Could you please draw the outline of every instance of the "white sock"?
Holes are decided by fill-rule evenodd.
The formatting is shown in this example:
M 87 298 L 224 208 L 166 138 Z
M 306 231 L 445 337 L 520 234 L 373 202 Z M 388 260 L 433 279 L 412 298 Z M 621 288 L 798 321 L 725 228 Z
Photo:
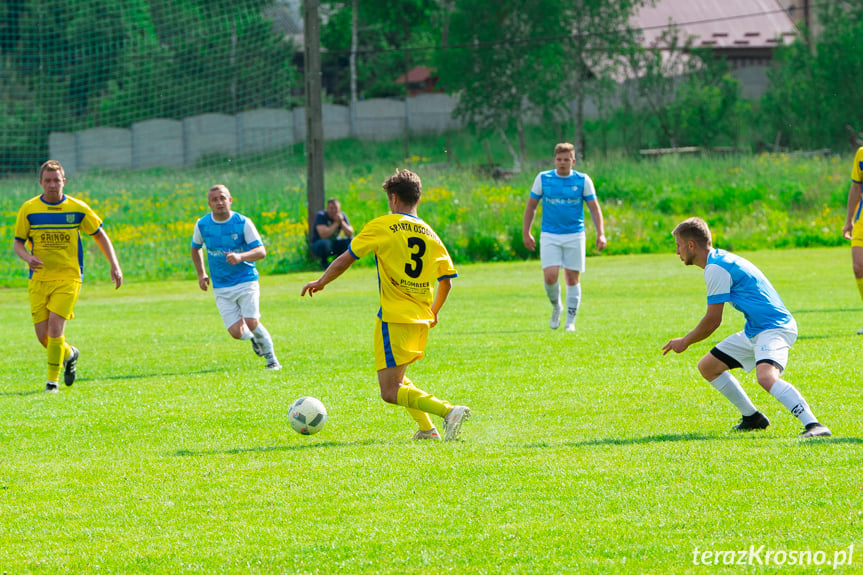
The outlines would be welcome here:
M 797 418 L 799 419 L 804 426 L 817 421 L 811 410 L 805 400 L 795 387 L 789 383 L 780 379 L 775 382 L 771 388 L 770 393 L 772 395 Z
M 251 333 L 254 337 L 256 343 L 260 346 L 261 350 L 264 354 L 272 353 L 274 352 L 272 339 L 266 328 L 259 322 L 257 326 Z
M 718 377 L 709 383 L 721 393 L 740 411 L 741 415 L 746 416 L 754 415 L 758 411 L 750 400 L 748 396 L 741 386 L 739 382 L 729 371 L 725 371 Z
M 550 285 L 548 284 L 544 284 L 547 295 L 549 300 L 553 306 L 557 307 L 561 307 L 561 298 L 560 300 L 561 291 L 559 282 Z
M 567 286 L 567 293 L 566 297 L 567 309 L 567 321 L 570 323 L 574 322 L 580 304 L 581 294 L 581 287 L 579 283 L 573 286 Z
M 241 340 L 248 340 L 253 338 L 253 333 L 245 327 L 244 327 L 240 337 L 238 338 Z

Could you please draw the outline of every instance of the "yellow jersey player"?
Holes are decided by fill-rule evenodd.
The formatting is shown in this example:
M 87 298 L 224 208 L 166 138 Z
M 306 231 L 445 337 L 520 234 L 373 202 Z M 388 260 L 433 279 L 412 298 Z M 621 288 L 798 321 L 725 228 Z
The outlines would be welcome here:
M 390 214 L 373 219 L 352 239 L 349 249 L 332 262 L 320 278 L 305 285 L 300 294 L 312 296 L 338 277 L 360 258 L 370 253 L 375 253 L 379 280 L 380 304 L 374 335 L 375 358 L 381 396 L 385 402 L 405 407 L 420 427 L 413 439 L 441 440 L 441 436 L 430 419 L 429 413 L 443 418 L 446 441 L 457 440 L 462 423 L 470 416 L 469 407 L 453 405 L 418 388 L 405 376 L 407 365 L 423 357 L 429 329 L 437 324 L 439 313 L 451 290 L 452 280 L 457 274 L 447 249 L 432 228 L 418 217 L 417 210 L 421 195 L 421 179 L 409 170 L 399 170 L 382 184 L 387 196 Z
M 843 230 L 843 238 L 851 240 L 853 270 L 861 297 L 863 300 L 863 221 L 860 217 L 863 206 L 861 199 L 861 183 L 863 183 L 863 146 L 857 150 L 854 160 L 851 173 L 851 183 L 848 196 L 846 221 Z M 857 331 L 857 335 L 863 335 L 863 327 Z
M 83 273 L 83 249 L 80 232 L 91 235 L 110 264 L 110 274 L 116 290 L 122 284 L 123 276 L 112 243 L 102 227 L 102 221 L 86 203 L 64 194 L 65 177 L 62 165 L 56 161 L 50 160 L 41 165 L 39 182 L 44 192 L 24 203 L 17 216 L 13 249 L 16 254 L 28 264 L 30 276 L 29 291 L 31 313 L 37 338 L 46 349 L 48 372 L 46 392 L 57 392 L 60 370 L 64 367 L 64 381 L 67 386 L 74 384 L 79 351 L 65 341 L 65 322 L 74 317 L 73 310 L 79 296 Z

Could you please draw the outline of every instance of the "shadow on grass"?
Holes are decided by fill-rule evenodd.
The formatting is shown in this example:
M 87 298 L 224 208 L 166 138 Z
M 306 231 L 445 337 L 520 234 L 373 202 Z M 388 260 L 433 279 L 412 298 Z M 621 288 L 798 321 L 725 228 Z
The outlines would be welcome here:
M 125 380 L 141 379 L 155 377 L 164 377 L 183 376 L 212 373 L 217 372 L 223 372 L 223 369 L 214 368 L 210 369 L 184 372 L 166 373 L 155 373 L 147 374 L 125 375 L 99 376 L 88 378 L 77 378 L 75 383 L 79 383 L 93 384 L 102 381 Z M 0 397 L 12 397 L 16 396 L 23 397 L 45 393 L 44 388 L 26 391 L 20 391 L 0 392 Z
M 291 452 L 311 449 L 338 448 L 364 446 L 373 445 L 377 441 L 369 440 L 342 443 L 340 442 L 328 441 L 317 443 L 309 443 L 293 445 L 262 447 L 239 448 L 219 450 L 204 450 L 200 451 L 186 450 L 179 450 L 171 454 L 176 457 L 194 457 L 214 455 L 231 455 L 251 453 L 263 453 L 283 451 Z
M 593 439 L 581 441 L 567 442 L 563 445 L 576 447 L 617 445 L 633 445 L 670 442 L 695 441 L 710 441 L 736 439 L 746 437 L 743 435 L 725 435 L 688 433 L 686 434 L 665 434 L 653 435 L 631 438 L 607 438 Z
M 664 434 L 630 438 L 607 438 L 568 442 L 561 444 L 568 447 L 617 446 L 672 442 L 695 441 L 761 440 L 780 440 L 784 438 L 774 436 L 754 435 L 750 433 L 704 434 L 691 433 L 689 434 Z M 799 439 L 801 445 L 815 446 L 830 444 L 847 444 L 856 445 L 863 444 L 863 438 L 851 437 L 823 437 L 817 438 Z M 538 448 L 549 447 L 549 444 L 538 444 L 528 444 L 527 448 Z M 792 436 L 786 439 L 796 439 Z

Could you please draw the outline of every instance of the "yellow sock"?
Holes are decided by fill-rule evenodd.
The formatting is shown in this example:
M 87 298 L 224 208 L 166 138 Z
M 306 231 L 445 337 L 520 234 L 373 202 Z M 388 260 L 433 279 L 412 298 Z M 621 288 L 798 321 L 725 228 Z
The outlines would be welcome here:
M 48 337 L 47 344 L 48 381 L 54 382 L 58 382 L 66 345 L 64 335 L 56 338 Z
M 64 344 L 62 360 L 64 362 L 70 357 L 72 353 L 72 349 L 71 345 L 67 342 L 65 340 L 65 336 L 64 339 Z
M 452 407 L 448 402 L 439 399 L 411 385 L 400 385 L 397 396 L 397 404 L 403 407 L 437 415 L 443 419 Z
M 430 418 L 426 412 L 407 407 L 406 409 L 410 415 L 418 425 L 419 429 L 423 431 L 428 431 L 434 428 L 434 426 Z M 415 387 L 412 381 L 404 376 L 403 381 L 404 386 Z
M 857 286 L 861 296 L 861 299 L 863 299 L 863 278 L 856 278 L 856 280 Z

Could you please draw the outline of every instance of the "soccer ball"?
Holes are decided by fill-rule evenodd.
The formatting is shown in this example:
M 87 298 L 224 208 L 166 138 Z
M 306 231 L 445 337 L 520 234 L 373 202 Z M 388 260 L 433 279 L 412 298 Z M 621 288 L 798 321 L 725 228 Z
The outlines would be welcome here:
M 293 402 L 289 410 L 289 418 L 291 427 L 297 432 L 303 435 L 311 435 L 316 433 L 324 427 L 327 419 L 327 414 L 325 406 L 317 399 L 313 397 L 302 397 Z

